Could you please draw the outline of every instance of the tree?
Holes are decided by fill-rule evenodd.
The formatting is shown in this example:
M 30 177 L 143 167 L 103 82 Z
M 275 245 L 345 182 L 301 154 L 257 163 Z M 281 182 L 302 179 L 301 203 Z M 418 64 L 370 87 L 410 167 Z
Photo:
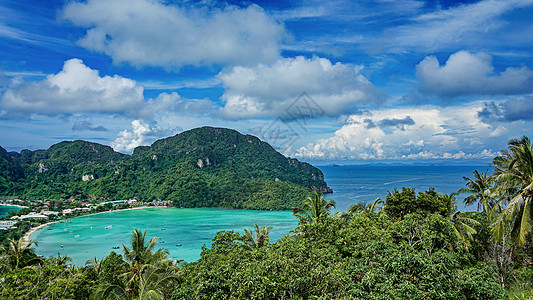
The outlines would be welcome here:
M 473 235 L 478 232 L 471 226 L 479 226 L 480 224 L 479 222 L 467 216 L 465 212 L 457 211 L 457 204 L 454 202 L 456 201 L 455 194 L 447 196 L 451 198 L 452 208 L 449 219 L 452 225 L 454 232 L 458 239 L 464 240 L 468 239 L 469 240 L 473 240 Z
M 499 210 L 505 202 L 507 205 L 496 218 L 495 227 L 495 236 L 500 239 L 502 238 L 506 227 L 510 232 L 512 240 L 516 242 L 518 246 L 523 246 L 528 233 L 532 231 L 533 225 L 533 150 L 529 139 L 525 136 L 520 139 L 513 139 L 508 143 L 509 149 L 502 152 L 502 155 L 496 157 L 492 162 L 495 167 L 495 179 L 497 183 L 497 190 L 500 196 L 497 209 Z
M 465 198 L 462 203 L 469 205 L 473 204 L 477 202 L 478 204 L 477 210 L 479 211 L 481 206 L 484 212 L 488 213 L 494 205 L 494 199 L 493 194 L 491 190 L 491 186 L 493 182 L 492 176 L 488 175 L 488 169 L 484 174 L 483 172 L 479 173 L 476 169 L 473 173 L 474 175 L 473 180 L 467 177 L 463 177 L 466 182 L 466 187 L 459 190 L 456 194 L 471 194 Z
M 102 272 L 103 266 L 103 260 L 99 261 L 96 257 L 93 259 L 88 260 L 87 259 L 86 264 L 89 268 L 89 269 L 93 270 L 94 273 L 97 277 Z
M 324 197 L 320 192 L 315 191 L 305 199 L 301 208 L 294 208 L 292 214 L 300 219 L 300 223 L 311 223 L 315 222 L 320 219 L 325 218 L 330 215 L 329 210 L 335 207 L 335 200 L 326 201 Z
M 381 207 L 377 205 L 385 203 L 381 198 L 376 198 L 372 203 L 360 202 L 350 205 L 347 212 L 338 212 L 335 216 L 344 220 L 348 222 L 355 216 L 365 215 L 372 214 L 376 213 L 376 211 L 381 211 Z
M 154 300 L 165 299 L 165 294 L 168 294 L 172 285 L 171 283 L 178 280 L 178 278 L 173 272 L 168 270 L 166 266 L 156 266 L 150 265 L 145 268 L 134 289 L 130 289 L 130 283 L 126 277 L 121 277 L 121 281 L 117 283 L 106 283 L 98 287 L 95 296 L 104 299 L 117 299 Z
M 24 241 L 24 237 L 19 238 L 21 239 L 16 240 L 9 238 L 9 247 L 2 260 L 4 261 L 3 265 L 11 270 L 15 270 L 32 264 L 42 260 L 36 256 L 32 247 L 30 246 L 33 244 L 37 244 L 35 241 L 31 240 L 26 243 Z
M 146 230 L 142 233 L 140 229 L 134 229 L 131 238 L 131 249 L 123 245 L 124 256 L 128 264 L 128 271 L 121 276 L 128 278 L 127 284 L 133 294 L 137 294 L 140 282 L 147 269 L 152 268 L 157 268 L 169 262 L 165 259 L 168 257 L 168 250 L 159 249 L 155 252 L 151 252 L 157 243 L 157 238 L 153 237 L 145 246 L 145 240 Z
M 122 244 L 125 258 L 128 262 L 139 265 L 152 263 L 166 258 L 168 255 L 167 251 L 160 249 L 153 253 L 152 252 L 153 248 L 157 245 L 157 238 L 153 237 L 145 246 L 145 240 L 146 230 L 142 233 L 140 229 L 134 229 L 132 235 L 130 245 L 131 243 L 131 250 Z
M 394 190 L 387 195 L 382 211 L 392 218 L 395 219 L 401 219 L 406 215 L 414 213 L 418 213 L 424 215 L 435 213 L 437 213 L 444 217 L 448 217 L 452 209 L 451 200 L 446 194 L 437 194 L 433 188 L 428 189 L 427 191 L 416 194 L 414 188 L 402 188 L 402 191 Z
M 266 244 L 267 244 L 269 240 L 268 236 L 272 229 L 272 227 L 269 227 L 259 226 L 255 223 L 255 237 L 254 234 L 250 229 L 247 228 L 243 231 L 245 231 L 244 236 L 244 241 L 245 239 L 247 245 L 251 248 L 258 248 L 262 247 Z

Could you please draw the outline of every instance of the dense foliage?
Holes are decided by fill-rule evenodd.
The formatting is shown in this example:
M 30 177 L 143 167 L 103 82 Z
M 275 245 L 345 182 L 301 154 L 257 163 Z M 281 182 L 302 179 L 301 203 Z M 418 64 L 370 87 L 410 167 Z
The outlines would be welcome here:
M 370 205 L 355 204 L 345 213 L 331 214 L 330 209 L 336 203 L 324 199 L 320 193 L 309 194 L 292 213 L 301 221 L 296 229 L 273 244 L 267 238 L 271 228 L 255 226 L 255 230 L 248 229 L 242 234 L 231 231 L 218 231 L 209 247 L 203 246 L 200 260 L 186 264 L 169 260 L 166 250 L 152 251 L 157 239 L 145 240 L 146 231 L 134 230 L 129 245 L 123 245 L 123 256 L 114 252 L 100 261 L 95 258 L 82 267 L 72 267 L 67 257 L 60 256 L 44 259 L 36 257 L 31 248 L 20 240 L 10 239 L 0 254 L 0 298 L 5 299 L 291 299 L 529 299 L 533 296 L 533 234 L 531 226 L 533 162 L 533 150 L 527 138 L 510 142 L 510 149 L 495 159 L 496 173 L 490 176 L 476 171 L 474 179 L 465 178 L 467 183 L 462 192 L 472 194 L 464 200 L 471 204 L 480 203 L 481 212 L 457 212 L 454 195 L 441 194 L 431 189 L 417 194 L 414 189 L 406 188 L 389 192 L 384 202 L 379 198 Z
M 309 164 L 283 156 L 266 143 L 251 135 L 242 135 L 236 131 L 222 128 L 203 127 L 181 133 L 175 136 L 157 141 L 151 146 L 138 147 L 131 156 L 117 153 L 110 147 L 83 141 L 63 142 L 53 145 L 47 150 L 8 152 L 0 147 L 0 196 L 16 196 L 32 199 L 96 199 L 117 200 L 135 198 L 141 202 L 159 199 L 173 201 L 177 207 L 229 207 L 249 209 L 289 209 L 298 205 L 311 188 L 328 191 L 322 172 Z
M 442 199 L 449 198 L 431 190 L 415 195 L 415 201 L 434 203 L 421 210 L 404 214 L 400 217 L 388 215 L 386 208 L 377 213 L 370 210 L 331 215 L 328 209 L 331 205 L 318 195 L 310 196 L 296 212 L 301 214 L 305 210 L 311 218 L 302 218 L 299 227 L 275 243 L 269 243 L 268 234 L 271 228 L 255 226 L 255 230 L 247 230 L 242 234 L 231 231 L 222 231 L 216 234 L 210 247 L 204 246 L 199 261 L 181 265 L 167 259 L 167 252 L 160 250 L 154 252 L 155 239 L 146 242 L 145 233 L 134 229 L 131 242 L 123 247 L 124 256 L 113 252 L 103 260 L 90 260 L 85 267 L 69 267 L 67 258 L 59 257 L 33 262 L 29 260 L 15 268 L 4 269 L 1 297 L 24 299 L 42 298 L 83 299 L 95 298 L 102 299 L 216 299 L 481 299 L 503 299 L 509 297 L 500 284 L 498 267 L 492 263 L 486 239 L 490 239 L 490 232 L 484 231 L 483 219 L 488 217 L 484 212 L 471 214 L 480 221 L 474 226 L 477 232 L 471 239 L 462 239 L 456 235 L 450 215 L 441 212 Z M 411 188 L 389 193 L 384 208 L 413 202 Z M 522 281 L 530 279 L 531 273 L 521 269 L 515 273 Z M 531 259 L 531 252 L 521 251 L 521 260 Z M 13 252 L 5 251 L 3 261 L 8 262 Z

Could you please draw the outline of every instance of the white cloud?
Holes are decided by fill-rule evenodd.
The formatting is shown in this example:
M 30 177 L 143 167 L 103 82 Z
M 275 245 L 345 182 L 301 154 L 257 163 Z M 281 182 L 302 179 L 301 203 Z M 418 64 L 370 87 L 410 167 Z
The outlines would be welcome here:
M 465 107 L 448 107 L 442 108 L 430 106 L 423 106 L 416 108 L 402 108 L 378 110 L 368 114 L 350 116 L 347 122 L 330 137 L 319 140 L 301 147 L 294 152 L 294 156 L 310 159 L 327 160 L 335 159 L 350 160 L 397 160 L 420 159 L 488 159 L 494 157 L 494 152 L 487 148 L 485 141 L 473 143 L 475 139 L 488 138 L 494 128 L 482 122 L 477 117 L 478 109 L 483 105 L 481 101 Z M 380 124 L 384 120 L 405 120 L 408 119 L 414 122 L 402 127 L 396 126 L 369 126 L 369 124 Z
M 448 97 L 477 94 L 484 95 L 513 94 L 520 94 L 533 91 L 533 71 L 527 67 L 515 68 L 509 67 L 504 71 L 496 75 L 492 63 L 492 58 L 488 54 L 482 53 L 475 54 L 464 51 L 460 51 L 451 55 L 444 65 L 441 67 L 436 57 L 432 56 L 427 57 L 416 66 L 416 75 L 420 82 L 420 90 L 427 93 Z
M 284 27 L 275 21 L 258 6 L 254 5 L 244 8 L 229 6 L 222 8 L 214 8 L 195 6 L 175 5 L 156 0 L 121 0 L 117 1 L 97 0 L 90 0 L 85 3 L 71 2 L 66 5 L 63 11 L 63 17 L 80 27 L 87 28 L 86 35 L 79 41 L 80 45 L 90 50 L 109 55 L 116 63 L 127 62 L 136 66 L 180 67 L 184 65 L 235 64 L 247 64 L 259 62 L 271 62 L 279 57 L 279 45 L 285 32 Z
M 406 25 L 402 25 L 387 31 L 379 42 L 391 51 L 403 52 L 407 49 L 411 49 L 427 51 L 435 51 L 459 45 L 468 45 L 475 46 L 481 43 L 487 43 L 487 35 L 496 32 L 506 24 L 501 18 L 507 13 L 533 4 L 533 0 L 485 0 L 470 4 L 455 5 L 447 9 L 433 11 L 425 14 L 417 15 Z
M 123 152 L 132 152 L 134 148 L 142 145 L 146 145 L 146 136 L 151 133 L 154 129 L 144 122 L 140 120 L 135 120 L 131 122 L 132 129 L 131 131 L 125 130 L 120 132 L 118 137 L 111 143 L 112 148 L 116 151 Z
M 141 146 L 149 145 L 159 138 L 166 137 L 173 135 L 182 130 L 180 127 L 174 127 L 162 128 L 155 122 L 148 123 L 142 120 L 135 120 L 131 122 L 131 130 L 124 130 L 118 133 L 118 137 L 111 143 L 111 147 L 116 151 L 128 153 L 131 153 L 136 147 Z
M 22 118 L 33 113 L 50 115 L 82 113 L 94 113 L 123 115 L 150 120 L 154 120 L 170 114 L 195 116 L 209 114 L 216 109 L 212 101 L 207 99 L 189 99 L 181 97 L 177 92 L 162 93 L 154 98 L 146 99 L 143 94 L 145 88 L 139 85 L 133 80 L 116 75 L 112 76 L 100 76 L 98 71 L 86 66 L 80 59 L 70 59 L 64 63 L 63 69 L 56 74 L 47 75 L 45 79 L 38 81 L 25 81 L 20 77 L 16 77 L 7 87 L 0 101 L 0 109 L 4 110 L 6 115 L 15 116 Z
M 209 115 L 212 111 L 216 109 L 212 101 L 208 99 L 189 99 L 181 97 L 178 93 L 174 92 L 170 93 L 161 93 L 156 98 L 150 99 L 146 102 L 142 110 L 139 111 L 139 117 L 146 119 L 159 119 L 163 116 L 171 114 L 176 115 L 203 116 Z
M 143 87 L 137 86 L 133 80 L 116 75 L 112 77 L 108 76 L 100 77 L 98 71 L 88 68 L 80 59 L 70 59 L 64 63 L 63 69 L 57 74 L 48 75 L 43 81 L 27 82 L 19 78 L 10 85 L 1 98 L 0 107 L 5 110 L 12 111 L 32 113 L 55 114 L 81 112 L 96 112 L 119 113 L 129 110 L 135 110 L 140 108 L 144 102 Z
M 254 67 L 235 67 L 222 71 L 218 76 L 225 89 L 222 99 L 225 103 L 222 113 L 229 118 L 262 117 L 267 116 L 282 117 L 293 101 L 305 91 L 324 112 L 325 115 L 332 116 L 356 111 L 362 105 L 379 103 L 385 98 L 384 94 L 379 90 L 364 76 L 360 72 L 361 67 L 355 67 L 338 63 L 332 64 L 328 59 L 315 57 L 310 59 L 299 56 L 295 58 L 284 58 L 271 65 L 261 64 Z

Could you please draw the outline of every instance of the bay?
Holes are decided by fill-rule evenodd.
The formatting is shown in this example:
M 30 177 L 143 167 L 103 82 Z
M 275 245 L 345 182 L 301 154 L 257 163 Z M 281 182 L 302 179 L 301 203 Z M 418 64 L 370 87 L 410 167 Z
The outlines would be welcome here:
M 208 247 L 216 232 L 222 230 L 234 230 L 241 233 L 247 228 L 252 228 L 255 223 L 261 226 L 272 226 L 271 241 L 275 241 L 292 230 L 297 226 L 297 219 L 291 215 L 289 211 L 262 211 L 219 209 L 208 209 L 149 208 L 145 209 L 110 212 L 69 219 L 67 223 L 55 223 L 32 234 L 32 238 L 38 242 L 37 254 L 47 256 L 60 254 L 70 256 L 77 265 L 83 265 L 87 259 L 105 257 L 115 247 L 121 248 L 113 250 L 122 254 L 121 244 L 128 244 L 133 228 L 147 229 L 147 237 L 158 236 L 162 242 L 158 246 L 169 250 L 171 259 L 182 259 L 189 262 L 197 260 L 200 256 L 201 248 L 205 243 Z M 327 194 L 326 198 L 335 200 L 337 205 L 334 211 L 346 211 L 350 205 L 359 202 L 372 202 L 378 197 L 385 199 L 389 191 L 413 186 L 418 193 L 434 187 L 437 192 L 452 193 L 465 186 L 463 176 L 472 177 L 473 170 L 486 171 L 489 166 L 321 166 L 326 182 L 334 189 L 334 194 Z M 475 208 L 459 205 L 460 210 L 475 210 Z M 459 203 L 465 196 L 458 196 Z
M 87 260 L 95 257 L 102 259 L 112 251 L 122 254 L 122 243 L 129 247 L 132 230 L 136 228 L 147 230 L 146 237 L 147 243 L 151 237 L 159 237 L 159 241 L 165 243 L 158 243 L 156 248 L 168 249 L 170 253 L 169 258 L 176 260 L 194 261 L 200 258 L 201 248 L 204 244 L 210 245 L 211 241 L 217 232 L 221 230 L 234 230 L 242 234 L 245 228 L 253 228 L 254 224 L 261 226 L 272 226 L 272 231 L 269 235 L 273 242 L 297 227 L 297 219 L 287 211 L 263 211 L 198 208 L 193 209 L 175 208 L 147 208 L 142 209 L 115 211 L 72 218 L 62 222 L 55 223 L 33 233 L 30 237 L 39 243 L 35 254 L 46 256 L 68 255 L 76 265 L 84 265 Z
M 22 207 L 7 205 L 0 205 L 0 218 L 7 216 L 9 211 L 17 211 L 22 209 Z

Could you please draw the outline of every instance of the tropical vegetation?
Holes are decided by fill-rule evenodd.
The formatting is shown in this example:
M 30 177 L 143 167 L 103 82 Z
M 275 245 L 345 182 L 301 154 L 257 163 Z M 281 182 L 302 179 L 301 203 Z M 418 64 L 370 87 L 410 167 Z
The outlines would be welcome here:
M 155 249 L 157 238 L 147 239 L 145 230 L 135 229 L 128 245 L 123 245 L 122 254 L 112 252 L 101 260 L 94 258 L 82 266 L 73 266 L 67 257 L 36 258 L 29 245 L 13 238 L 0 254 L 0 298 L 4 299 L 530 299 L 533 295 L 533 235 L 531 225 L 533 152 L 529 139 L 525 138 L 510 141 L 509 148 L 493 160 L 493 174 L 474 172 L 473 179 L 465 178 L 466 187 L 458 192 L 468 194 L 463 203 L 480 207 L 472 211 L 458 211 L 455 194 L 447 195 L 431 189 L 421 192 L 408 188 L 390 191 L 383 200 L 379 198 L 371 204 L 355 204 L 345 213 L 331 213 L 336 202 L 326 199 L 320 192 L 308 193 L 292 211 L 300 223 L 292 232 L 272 243 L 269 238 L 270 228 L 257 225 L 243 232 L 221 231 L 215 235 L 210 245 L 204 245 L 199 261 L 187 263 L 169 260 L 166 250 Z

